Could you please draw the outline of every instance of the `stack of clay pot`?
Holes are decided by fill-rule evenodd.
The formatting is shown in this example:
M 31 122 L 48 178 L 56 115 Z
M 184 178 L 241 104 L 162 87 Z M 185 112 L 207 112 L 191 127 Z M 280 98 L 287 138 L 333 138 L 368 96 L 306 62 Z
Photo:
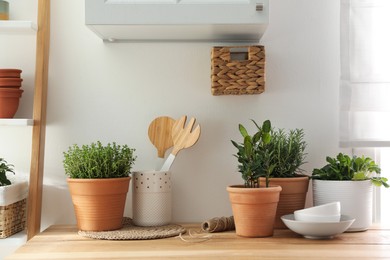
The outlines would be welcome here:
M 19 101 L 22 95 L 23 91 L 21 88 L 21 84 L 23 80 L 20 76 L 22 71 L 18 69 L 0 69 L 0 118 L 13 118 L 17 110 L 19 105 Z

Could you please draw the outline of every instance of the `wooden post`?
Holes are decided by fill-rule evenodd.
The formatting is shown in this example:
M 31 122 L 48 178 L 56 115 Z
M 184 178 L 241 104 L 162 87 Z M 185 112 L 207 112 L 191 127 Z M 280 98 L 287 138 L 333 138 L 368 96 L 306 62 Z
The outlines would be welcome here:
M 48 78 L 49 46 L 50 44 L 50 0 L 38 0 L 38 29 L 36 41 L 36 56 L 35 79 L 33 117 L 34 123 L 33 127 L 32 140 L 31 163 L 28 201 L 27 220 L 27 240 L 31 239 L 35 235 L 40 232 L 42 200 L 43 175 L 44 161 L 45 139 L 46 117 Z

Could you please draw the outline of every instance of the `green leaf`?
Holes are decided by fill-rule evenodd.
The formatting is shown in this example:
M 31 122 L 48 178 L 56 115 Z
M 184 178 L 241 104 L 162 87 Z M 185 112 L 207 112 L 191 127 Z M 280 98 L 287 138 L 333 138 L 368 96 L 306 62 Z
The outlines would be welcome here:
M 244 138 L 247 136 L 248 136 L 248 132 L 247 131 L 243 125 L 239 124 L 239 130 L 241 134 Z
M 251 137 L 249 135 L 244 138 L 244 147 L 246 156 L 250 158 L 253 152 L 253 146 L 251 141 Z
M 255 144 L 259 141 L 262 136 L 262 133 L 261 132 L 257 132 L 253 137 L 252 140 L 253 144 Z
M 366 176 L 367 175 L 363 172 L 358 172 L 356 173 L 355 173 L 352 179 L 353 180 L 363 180 L 367 179 Z
M 265 122 L 264 120 L 262 127 L 262 131 L 268 133 L 271 131 L 271 124 L 270 120 L 266 120 Z
M 271 139 L 271 135 L 268 133 L 264 133 L 263 131 L 262 135 L 262 139 L 263 143 L 268 144 L 270 143 Z
M 235 142 L 236 141 L 231 140 L 232 143 L 238 150 L 240 146 Z

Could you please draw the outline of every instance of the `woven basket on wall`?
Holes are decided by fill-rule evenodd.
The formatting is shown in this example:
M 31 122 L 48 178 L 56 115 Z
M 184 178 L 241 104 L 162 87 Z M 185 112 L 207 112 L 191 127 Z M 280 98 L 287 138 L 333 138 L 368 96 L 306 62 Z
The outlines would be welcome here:
M 26 199 L 21 200 L 6 206 L 0 206 L 0 238 L 4 238 L 8 237 L 25 229 L 26 219 Z
M 265 51 L 264 46 L 255 45 L 257 46 L 236 46 L 214 47 L 212 48 L 211 57 L 211 90 L 213 95 L 231 95 L 254 94 L 259 94 L 264 92 L 265 84 Z M 242 54 L 247 56 L 246 58 L 237 60 L 233 58 L 235 54 Z M 234 52 L 234 49 L 241 50 L 238 52 Z M 241 52 L 243 48 L 245 52 Z

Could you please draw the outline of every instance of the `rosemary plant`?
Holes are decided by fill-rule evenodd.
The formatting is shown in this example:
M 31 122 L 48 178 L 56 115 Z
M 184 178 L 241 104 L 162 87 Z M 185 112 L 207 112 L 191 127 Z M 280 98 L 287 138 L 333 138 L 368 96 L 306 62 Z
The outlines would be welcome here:
M 303 129 L 294 129 L 287 132 L 283 129 L 271 130 L 271 139 L 270 146 L 273 152 L 272 160 L 272 164 L 275 165 L 274 171 L 272 177 L 282 178 L 291 177 L 295 177 L 298 175 L 303 173 L 303 169 L 299 168 L 305 163 L 306 154 L 305 149 L 307 145 L 304 139 L 304 133 Z

